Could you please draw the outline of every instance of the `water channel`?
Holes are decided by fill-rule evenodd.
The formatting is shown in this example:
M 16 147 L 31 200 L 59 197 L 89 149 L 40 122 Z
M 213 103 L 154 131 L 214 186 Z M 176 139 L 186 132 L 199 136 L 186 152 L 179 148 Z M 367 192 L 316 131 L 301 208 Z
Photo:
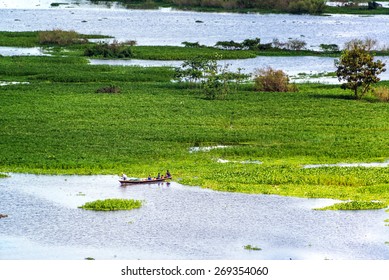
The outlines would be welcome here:
M 9 217 L 0 219 L 0 259 L 82 259 L 89 257 L 100 259 L 272 259 L 276 260 L 291 259 L 389 259 L 389 245 L 384 244 L 389 240 L 389 232 L 383 221 L 389 216 L 384 210 L 356 211 L 318 211 L 312 209 L 332 204 L 336 201 L 325 199 L 309 199 L 293 198 L 269 195 L 253 195 L 219 192 L 193 187 L 187 187 L 174 182 L 169 183 L 121 187 L 117 180 L 118 176 L 52 176 L 21 174 L 10 174 L 10 178 L 0 179 L 1 206 L 0 211 Z M 131 211 L 101 212 L 90 211 L 77 208 L 86 202 L 107 198 L 123 198 L 144 200 L 144 207 Z M 245 245 L 257 246 L 263 250 L 257 251 L 244 250 Z

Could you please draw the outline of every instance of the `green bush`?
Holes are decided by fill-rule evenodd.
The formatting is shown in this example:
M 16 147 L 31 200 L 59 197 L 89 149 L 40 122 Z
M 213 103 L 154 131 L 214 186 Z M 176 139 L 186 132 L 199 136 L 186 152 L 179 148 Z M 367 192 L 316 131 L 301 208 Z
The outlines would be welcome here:
M 124 43 L 120 43 L 116 41 L 112 41 L 114 42 L 110 44 L 104 42 L 100 42 L 85 49 L 84 54 L 86 56 L 92 57 L 97 56 L 103 57 L 106 58 L 129 58 L 133 57 L 133 53 L 130 46 Z

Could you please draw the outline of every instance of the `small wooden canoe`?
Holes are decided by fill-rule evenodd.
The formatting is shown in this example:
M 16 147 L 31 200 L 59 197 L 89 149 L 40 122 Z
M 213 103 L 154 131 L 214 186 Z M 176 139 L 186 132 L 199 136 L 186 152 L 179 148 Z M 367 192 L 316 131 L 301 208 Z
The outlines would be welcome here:
M 171 177 L 166 177 L 162 178 L 158 178 L 160 179 L 155 178 L 151 179 L 152 180 L 145 178 L 130 178 L 125 180 L 121 179 L 118 181 L 122 184 L 145 184 L 154 183 L 163 182 L 167 180 L 171 179 Z

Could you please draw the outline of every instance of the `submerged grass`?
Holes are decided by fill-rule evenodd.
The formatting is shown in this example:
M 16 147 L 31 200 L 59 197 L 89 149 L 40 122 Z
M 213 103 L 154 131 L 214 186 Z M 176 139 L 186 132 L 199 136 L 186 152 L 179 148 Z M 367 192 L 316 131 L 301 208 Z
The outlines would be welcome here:
M 126 210 L 130 210 L 140 208 L 142 205 L 142 201 L 130 199 L 106 199 L 104 200 L 97 200 L 92 202 L 88 202 L 84 204 L 85 205 L 78 207 L 80 208 L 88 210 L 101 211 L 109 211 Z
M 245 245 L 244 248 L 246 250 L 258 251 L 262 250 L 262 249 L 256 246 L 249 245 Z
M 337 86 L 314 84 L 300 85 L 297 93 L 284 93 L 254 92 L 253 85 L 243 85 L 224 100 L 211 101 L 204 98 L 199 88 L 171 82 L 174 73 L 172 69 L 160 67 L 156 68 L 105 66 L 88 65 L 86 59 L 75 57 L 1 57 L 0 62 L 0 80 L 30 82 L 26 84 L 0 86 L 0 172 L 27 172 L 53 174 L 120 174 L 124 172 L 131 176 L 138 177 L 168 169 L 181 183 L 224 191 L 273 194 L 316 198 L 323 197 L 357 201 L 379 201 L 389 205 L 389 168 L 352 168 L 332 167 L 309 169 L 302 168 L 305 164 L 385 161 L 389 156 L 389 112 L 386 103 L 351 100 L 349 95 Z M 190 153 L 189 148 L 195 146 L 213 146 L 224 145 L 230 148 Z M 120 94 L 96 93 L 99 89 L 110 86 L 120 89 Z M 263 164 L 241 164 L 242 161 L 261 161 Z M 230 160 L 230 163 L 217 163 L 218 159 Z

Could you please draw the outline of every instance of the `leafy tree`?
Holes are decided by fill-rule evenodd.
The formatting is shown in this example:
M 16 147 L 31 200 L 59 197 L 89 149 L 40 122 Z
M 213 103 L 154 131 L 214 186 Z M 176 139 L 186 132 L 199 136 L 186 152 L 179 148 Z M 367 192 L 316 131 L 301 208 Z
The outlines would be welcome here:
M 217 57 L 214 59 L 206 59 L 202 57 L 197 57 L 197 58 L 185 61 L 180 68 L 176 68 L 176 80 L 181 81 L 187 81 L 195 84 L 201 86 L 202 91 L 207 99 L 223 99 L 231 92 L 237 89 L 238 86 L 243 80 L 248 78 L 248 75 L 242 74 L 239 69 L 238 73 L 230 72 L 228 69 L 228 65 L 220 66 L 217 59 L 221 59 L 221 57 Z
M 374 61 L 374 57 L 371 51 L 371 39 L 366 39 L 365 41 L 359 40 L 354 40 L 346 43 L 346 48 L 342 53 L 340 59 L 335 61 L 335 66 L 337 67 L 336 74 L 340 82 L 341 80 L 347 81 L 341 85 L 343 89 L 351 89 L 353 92 L 356 99 L 362 98 L 368 91 L 371 85 L 379 81 L 378 75 L 386 70 L 385 68 L 385 63 L 379 60 Z
M 188 81 L 192 83 L 197 83 L 203 76 L 204 68 L 206 67 L 207 61 L 205 58 L 201 57 L 195 57 L 195 58 L 184 61 L 180 68 L 176 68 L 175 70 L 176 72 L 175 76 L 176 80 L 180 81 L 184 80 Z

